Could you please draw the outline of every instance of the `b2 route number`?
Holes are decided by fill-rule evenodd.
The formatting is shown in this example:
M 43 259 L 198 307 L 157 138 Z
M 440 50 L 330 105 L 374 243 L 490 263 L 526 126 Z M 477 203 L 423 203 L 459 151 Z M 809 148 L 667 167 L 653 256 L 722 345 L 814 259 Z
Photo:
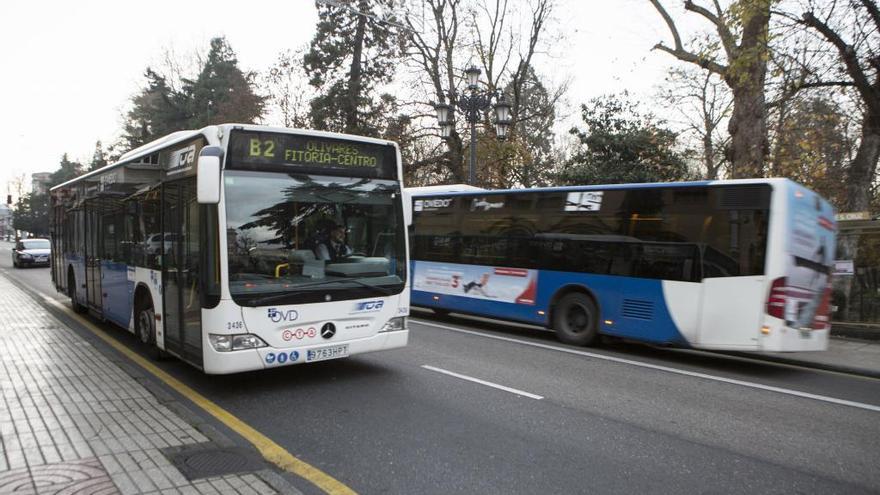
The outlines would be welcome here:
M 249 156 L 256 157 L 274 158 L 275 141 L 269 140 L 261 141 L 257 139 L 250 139 L 249 144 Z

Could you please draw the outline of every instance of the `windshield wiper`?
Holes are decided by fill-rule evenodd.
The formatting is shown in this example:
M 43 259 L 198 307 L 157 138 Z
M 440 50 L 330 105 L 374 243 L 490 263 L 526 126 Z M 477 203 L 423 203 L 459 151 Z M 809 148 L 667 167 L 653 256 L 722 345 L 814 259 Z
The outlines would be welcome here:
M 351 282 L 366 288 L 374 289 L 385 295 L 392 295 L 393 291 L 385 287 L 375 285 L 367 283 L 353 277 L 351 278 L 345 278 L 315 282 L 300 285 L 296 288 L 313 287 L 342 282 Z M 274 294 L 253 299 L 246 303 L 249 307 L 254 307 L 265 304 L 284 299 L 298 292 L 295 290 L 278 294 Z

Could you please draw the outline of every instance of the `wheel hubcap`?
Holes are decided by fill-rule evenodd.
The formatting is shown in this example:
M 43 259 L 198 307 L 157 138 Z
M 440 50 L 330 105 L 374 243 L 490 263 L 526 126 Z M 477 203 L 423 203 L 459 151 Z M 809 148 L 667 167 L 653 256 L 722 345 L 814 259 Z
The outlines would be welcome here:
M 574 305 L 568 310 L 567 317 L 569 327 L 573 332 L 578 333 L 585 331 L 587 329 L 589 322 L 589 318 L 586 309 L 579 305 Z
M 149 343 L 150 338 L 149 315 L 147 311 L 143 311 L 140 313 L 139 324 L 139 335 L 140 339 L 144 344 Z

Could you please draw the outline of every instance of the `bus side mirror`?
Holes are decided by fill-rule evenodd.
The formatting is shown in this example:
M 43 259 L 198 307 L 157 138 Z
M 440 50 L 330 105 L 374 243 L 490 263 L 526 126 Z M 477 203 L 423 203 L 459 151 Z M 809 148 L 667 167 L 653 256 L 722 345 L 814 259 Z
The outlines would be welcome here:
M 200 204 L 215 204 L 219 203 L 220 197 L 220 186 L 221 162 L 222 148 L 215 146 L 207 146 L 202 149 L 197 164 L 197 202 Z
M 412 201 L 411 195 L 407 191 L 403 190 L 402 193 L 403 209 L 404 225 L 407 227 L 411 226 L 413 222 Z

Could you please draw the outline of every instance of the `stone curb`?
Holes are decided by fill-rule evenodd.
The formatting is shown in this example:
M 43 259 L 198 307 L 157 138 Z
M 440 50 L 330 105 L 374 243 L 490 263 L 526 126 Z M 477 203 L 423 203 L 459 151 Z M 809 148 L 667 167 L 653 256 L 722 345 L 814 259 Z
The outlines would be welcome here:
M 767 355 L 736 352 L 723 352 L 726 354 L 746 358 L 802 367 L 842 373 L 867 377 L 869 378 L 880 379 L 880 370 L 874 370 L 863 368 L 840 365 L 836 365 L 811 361 L 772 355 Z

